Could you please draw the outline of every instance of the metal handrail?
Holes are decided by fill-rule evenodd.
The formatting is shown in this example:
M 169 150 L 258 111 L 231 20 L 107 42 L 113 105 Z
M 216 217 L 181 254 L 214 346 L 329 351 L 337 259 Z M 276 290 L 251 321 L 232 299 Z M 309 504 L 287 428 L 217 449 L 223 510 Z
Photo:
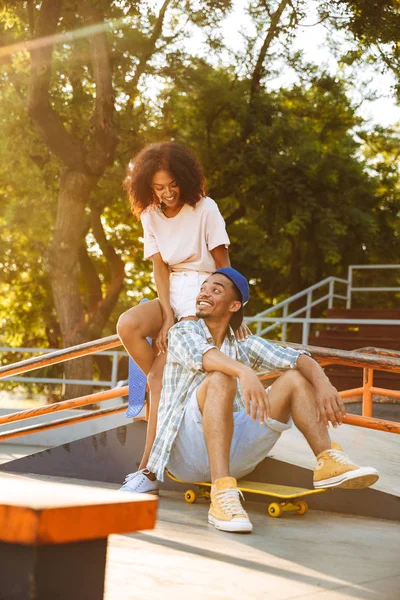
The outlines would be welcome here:
M 376 368 L 381 370 L 400 373 L 400 358 L 388 356 L 374 356 L 370 353 L 354 352 L 326 348 L 274 342 L 278 344 L 306 350 L 323 365 L 334 364 L 341 364 L 362 367 L 364 371 L 364 383 L 362 387 L 351 390 L 346 390 L 340 393 L 343 398 L 355 393 L 363 393 L 363 416 L 351 415 L 346 415 L 342 422 L 358 426 L 372 428 L 394 433 L 400 433 L 400 424 L 385 420 L 372 418 L 372 394 L 386 392 L 391 395 L 400 397 L 400 392 L 373 387 L 371 375 Z M 120 346 L 120 340 L 116 335 L 59 351 L 18 363 L 12 367 L 1 367 L 1 376 L 5 377 L 12 368 L 16 372 L 25 372 L 38 367 L 38 358 L 41 362 L 40 366 L 47 366 L 47 363 L 53 364 L 95 352 L 100 348 Z M 3 416 L 0 420 L 0 424 L 15 422 L 67 409 L 99 402 L 128 393 L 128 386 L 93 394 L 35 409 L 29 409 L 10 415 Z M 12 439 L 23 435 L 35 433 L 124 411 L 127 405 L 122 405 L 118 407 L 94 411 L 80 415 L 32 426 L 25 427 L 0 433 L 0 441 Z M 261 380 L 265 380 L 278 375 L 278 373 L 259 374 Z M 370 377 L 365 377 L 366 372 Z
M 314 291 L 319 288 L 333 281 L 341 282 L 347 284 L 348 282 L 347 280 L 339 278 L 332 276 L 330 276 L 311 286 L 297 293 L 292 296 L 265 310 L 257 314 L 256 317 L 260 317 L 280 309 L 284 307 L 286 304 L 291 303 L 301 298 L 309 293 Z
M 68 425 L 73 425 L 105 416 L 109 416 L 126 411 L 128 407 L 128 402 L 117 407 L 113 407 L 89 412 L 61 419 L 47 423 L 38 424 L 0 433 L 0 442 L 2 442 L 29 434 L 41 433 L 48 430 Z
M 289 315 L 282 320 L 283 324 L 289 323 L 288 319 L 296 316 L 322 303 L 331 297 L 327 293 L 326 295 L 297 310 Z M 262 332 L 263 335 L 279 326 L 282 322 L 276 318 L 272 319 L 274 322 L 272 325 L 264 329 Z M 246 317 L 246 322 L 263 322 L 264 317 L 259 318 L 247 321 Z M 340 296 L 340 298 L 346 298 L 341 296 Z M 338 298 L 339 296 L 334 295 Z
M 365 325 L 389 325 L 400 326 L 400 320 L 386 319 L 340 319 L 318 318 L 293 318 L 290 316 L 287 317 L 275 318 L 268 318 L 264 317 L 257 319 L 250 317 L 245 317 L 244 319 L 246 323 L 251 323 L 256 321 L 259 323 L 264 323 L 271 322 L 275 325 L 293 323 L 300 323 L 303 325 L 302 336 L 302 344 L 307 344 L 309 336 L 309 328 L 310 324 L 335 324 L 358 325 L 362 324 Z M 263 330 L 264 333 L 267 330 Z
M 40 356 L 24 360 L 12 365 L 7 365 L 0 368 L 0 380 L 9 376 L 31 371 L 42 367 L 60 363 L 80 357 L 95 353 L 100 350 L 104 350 L 116 347 L 122 345 L 118 335 L 115 335 L 92 341 L 78 345 L 50 352 Z
M 5 378 L 5 381 L 20 383 L 30 383 L 68 385 L 78 384 L 93 387 L 98 387 L 115 388 L 118 382 L 118 362 L 120 357 L 128 356 L 125 350 L 102 350 L 93 354 L 100 356 L 108 356 L 112 357 L 111 376 L 111 380 L 74 379 L 66 378 L 62 376 L 58 377 L 30 377 L 24 376 L 20 377 L 11 375 Z M 5 346 L 0 346 L 0 354 L 12 353 L 47 354 L 58 351 L 54 348 L 11 347 Z
M 383 371 L 392 372 L 400 372 L 400 359 L 387 356 L 374 356 L 370 353 L 365 353 L 357 351 L 351 351 L 335 349 L 323 347 L 306 345 L 294 343 L 287 343 L 273 340 L 273 343 L 280 346 L 293 348 L 297 350 L 307 350 L 318 362 L 322 362 L 326 365 L 339 364 L 349 366 L 364 368 L 364 367 L 375 368 Z
M 384 394 L 400 398 L 400 392 L 373 387 L 373 377 L 374 369 L 400 373 L 400 353 L 393 353 L 387 350 L 367 348 L 365 352 L 351 352 L 326 348 L 307 346 L 310 323 L 318 323 L 388 325 L 400 325 L 400 320 L 366 319 L 316 319 L 311 317 L 311 309 L 327 300 L 329 308 L 332 308 L 334 298 L 347 299 L 352 291 L 361 291 L 365 289 L 352 287 L 352 273 L 355 268 L 400 268 L 400 265 L 351 265 L 349 269 L 349 276 L 347 280 L 334 277 L 329 277 L 317 283 L 255 316 L 246 318 L 246 322 L 257 322 L 257 332 L 261 334 L 281 324 L 283 329 L 283 344 L 286 336 L 286 327 L 288 323 L 303 323 L 303 345 L 293 344 L 284 344 L 296 348 L 306 348 L 322 365 L 340 364 L 361 367 L 364 371 L 364 379 L 363 386 L 341 392 L 343 398 L 356 394 L 363 394 L 363 417 L 349 415 L 346 422 L 361 426 L 376 428 L 400 433 L 400 428 L 398 424 L 371 418 L 372 412 L 372 393 Z M 67 348 L 54 351 L 44 350 L 42 355 L 0 368 L 0 379 L 6 379 L 12 376 L 35 370 L 42 367 L 60 363 L 120 346 L 122 341 L 115 335 Z M 73 407 L 83 406 L 108 399 L 125 395 L 129 389 L 125 387 L 113 389 L 36 409 L 19 412 L 0 419 L 0 424 L 29 418 Z M 85 415 L 56 421 L 54 425 L 49 423 L 38 426 L 40 431 L 74 422 L 74 419 L 84 420 L 123 411 L 123 406 L 116 409 L 108 409 L 100 411 L 92 411 L 89 416 Z M 33 432 L 32 427 L 26 428 L 0 434 L 0 439 L 8 439 Z M 290 303 L 306 295 L 308 304 L 288 315 L 288 308 Z M 311 299 L 313 292 L 325 285 L 329 285 L 329 293 L 316 300 Z M 334 294 L 334 282 L 347 284 L 347 296 Z M 284 310 L 282 318 L 273 318 L 267 316 L 280 309 Z M 371 291 L 378 289 L 382 291 L 387 290 L 400 291 L 400 288 L 365 288 Z M 261 323 L 274 323 L 261 332 Z M 263 380 L 279 375 L 270 373 L 261 377 Z M 306 316 L 302 318 L 296 316 L 305 312 Z
M 26 409 L 18 412 L 0 416 L 0 425 L 8 424 L 14 422 L 45 415 L 65 410 L 75 409 L 84 406 L 109 400 L 114 398 L 126 396 L 128 393 L 128 386 L 122 386 L 114 389 L 79 397 L 74 399 L 66 400 L 51 404 L 32 409 Z
M 302 340 L 303 344 L 307 344 L 309 335 L 309 325 L 315 321 L 310 320 L 312 308 L 327 301 L 329 309 L 333 307 L 333 302 L 335 298 L 346 300 L 346 308 L 350 308 L 351 304 L 351 296 L 353 292 L 368 291 L 400 291 L 400 287 L 372 287 L 368 288 L 364 287 L 353 287 L 353 273 L 355 269 L 400 269 L 400 265 L 350 265 L 348 268 L 348 278 L 344 279 L 332 276 L 328 277 L 313 285 L 276 304 L 252 317 L 246 317 L 246 323 L 257 323 L 256 333 L 261 336 L 281 326 L 282 328 L 282 341 L 286 341 L 287 331 L 287 325 L 291 323 L 295 323 L 299 322 L 303 323 L 303 331 Z M 289 314 L 289 305 L 303 297 L 307 298 L 305 306 Z M 318 289 L 329 284 L 329 293 L 316 300 L 313 300 L 313 293 Z M 346 284 L 346 295 L 335 294 L 335 282 Z M 305 320 L 297 321 L 293 318 L 305 312 L 306 314 Z M 267 318 L 278 310 L 282 310 L 282 316 Z M 344 324 L 349 324 L 351 320 L 345 319 L 341 319 L 333 322 Z M 379 320 L 378 324 L 390 324 L 389 320 Z M 262 323 L 272 323 L 269 326 L 262 328 Z M 330 322 L 326 319 L 319 321 L 325 323 Z M 367 320 L 363 320 L 359 323 L 367 324 Z
M 356 350 L 359 352 L 370 354 L 385 356 L 392 357 L 394 358 L 399 357 L 400 359 L 400 351 L 390 350 L 381 348 L 373 347 L 367 347 Z
M 349 309 L 351 308 L 351 298 L 353 292 L 378 291 L 388 291 L 392 292 L 395 291 L 400 292 L 400 287 L 392 288 L 379 288 L 369 287 L 371 288 L 363 287 L 353 287 L 353 274 L 354 270 L 373 270 L 380 269 L 378 270 L 387 269 L 400 269 L 400 265 L 396 264 L 384 264 L 382 265 L 350 265 L 348 268 L 348 282 L 347 287 L 346 308 Z

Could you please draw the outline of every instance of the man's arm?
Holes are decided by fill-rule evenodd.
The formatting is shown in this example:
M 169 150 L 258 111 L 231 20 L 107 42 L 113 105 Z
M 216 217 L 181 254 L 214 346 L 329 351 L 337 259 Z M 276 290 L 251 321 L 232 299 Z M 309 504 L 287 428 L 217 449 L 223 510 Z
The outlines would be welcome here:
M 320 413 L 320 417 L 326 426 L 329 427 L 329 420 L 335 428 L 341 424 L 343 417 L 346 413 L 343 402 L 338 392 L 317 362 L 309 356 L 302 354 L 297 358 L 297 368 L 302 375 L 313 385 L 316 391 L 316 398 Z
M 203 357 L 204 353 L 216 347 L 213 343 L 209 343 L 201 332 L 197 322 L 193 321 L 181 321 L 175 325 L 169 330 L 168 337 L 168 354 L 167 361 L 173 361 L 179 363 L 182 368 L 197 371 L 203 371 Z
M 247 415 L 250 415 L 250 401 L 252 410 L 252 417 L 255 421 L 258 410 L 260 423 L 264 423 L 264 415 L 270 419 L 270 411 L 267 394 L 253 369 L 228 357 L 217 349 L 212 349 L 203 354 L 203 368 L 207 371 L 219 371 L 239 379 L 245 402 Z M 334 427 L 341 423 L 346 410 L 336 388 L 332 385 L 319 364 L 312 358 L 306 354 L 300 354 L 290 349 L 291 353 L 285 360 L 282 355 L 273 361 L 278 367 L 278 362 L 291 362 L 291 368 L 295 368 L 314 386 L 321 419 L 327 427 L 330 420 Z M 285 370 L 290 368 L 288 363 Z
M 246 414 L 250 417 L 250 402 L 251 404 L 251 417 L 255 421 L 258 413 L 260 423 L 264 424 L 264 415 L 268 420 L 270 417 L 270 411 L 268 397 L 265 390 L 253 369 L 229 357 L 216 348 L 206 351 L 203 355 L 203 369 L 208 372 L 218 371 L 233 377 L 238 378 L 245 402 Z

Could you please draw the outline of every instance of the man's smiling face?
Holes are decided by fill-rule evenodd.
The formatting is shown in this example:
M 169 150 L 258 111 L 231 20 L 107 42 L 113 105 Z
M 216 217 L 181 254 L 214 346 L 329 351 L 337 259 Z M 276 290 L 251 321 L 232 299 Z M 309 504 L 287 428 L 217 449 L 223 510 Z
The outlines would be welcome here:
M 207 278 L 203 283 L 196 300 L 196 316 L 200 318 L 206 319 L 210 317 L 221 317 L 229 315 L 229 317 L 241 307 L 241 303 L 237 296 L 237 292 L 233 284 L 228 277 L 219 273 L 215 273 Z

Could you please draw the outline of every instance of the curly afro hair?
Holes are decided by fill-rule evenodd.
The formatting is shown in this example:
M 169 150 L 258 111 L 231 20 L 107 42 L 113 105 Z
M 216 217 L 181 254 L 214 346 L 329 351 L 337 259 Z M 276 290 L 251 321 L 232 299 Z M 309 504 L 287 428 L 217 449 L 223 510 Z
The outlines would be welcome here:
M 201 165 L 193 152 L 183 145 L 173 142 L 164 142 L 147 146 L 131 160 L 123 187 L 127 190 L 133 214 L 138 218 L 145 209 L 155 203 L 155 198 L 152 186 L 153 177 L 158 170 L 165 170 L 171 174 L 178 184 L 182 201 L 192 206 L 196 205 L 204 195 L 205 181 Z

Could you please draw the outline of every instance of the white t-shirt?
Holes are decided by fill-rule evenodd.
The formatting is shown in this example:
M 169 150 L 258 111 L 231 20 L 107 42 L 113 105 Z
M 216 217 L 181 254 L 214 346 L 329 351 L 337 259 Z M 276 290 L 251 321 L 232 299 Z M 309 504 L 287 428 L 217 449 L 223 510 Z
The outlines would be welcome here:
M 156 253 L 160 253 L 163 261 L 169 265 L 171 271 L 197 271 L 210 273 L 216 270 L 215 262 L 210 251 L 221 245 L 228 246 L 230 242 L 227 234 L 224 220 L 215 201 L 208 197 L 204 197 L 193 207 L 185 203 L 179 213 L 170 219 L 158 208 L 148 208 L 142 213 L 141 218 L 144 231 L 144 258 L 149 258 Z

